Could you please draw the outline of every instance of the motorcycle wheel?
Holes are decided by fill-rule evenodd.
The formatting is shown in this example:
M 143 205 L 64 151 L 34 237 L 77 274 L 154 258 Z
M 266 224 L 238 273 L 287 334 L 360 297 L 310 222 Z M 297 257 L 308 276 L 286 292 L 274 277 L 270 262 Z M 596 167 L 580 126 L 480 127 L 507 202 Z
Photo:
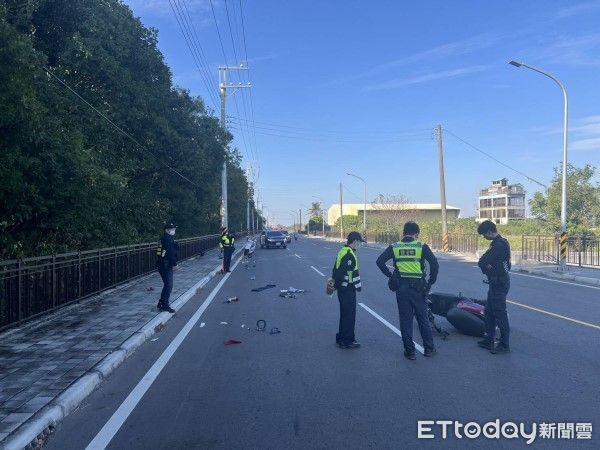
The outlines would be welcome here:
M 456 307 L 452 307 L 446 314 L 446 318 L 450 324 L 451 324 L 459 331 L 470 336 L 479 337 L 483 337 L 485 333 L 485 326 L 483 318 L 477 316 L 471 313 Z

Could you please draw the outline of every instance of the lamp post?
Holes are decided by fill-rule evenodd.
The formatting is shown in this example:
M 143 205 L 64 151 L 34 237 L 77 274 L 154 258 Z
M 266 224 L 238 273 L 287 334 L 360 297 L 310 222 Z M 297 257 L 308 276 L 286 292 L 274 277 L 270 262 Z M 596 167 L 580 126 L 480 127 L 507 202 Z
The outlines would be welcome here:
M 366 214 L 367 194 L 366 181 L 361 177 L 357 175 L 351 173 L 347 173 L 347 175 L 351 176 L 358 179 L 363 182 L 364 186 L 364 201 L 363 222 L 363 234 L 366 234 Z
M 508 63 L 518 68 L 523 67 L 530 69 L 543 75 L 553 80 L 560 88 L 563 94 L 564 101 L 563 124 L 563 156 L 562 179 L 561 214 L 561 231 L 559 253 L 560 257 L 559 264 L 560 271 L 566 271 L 567 235 L 567 175 L 568 153 L 567 145 L 568 131 L 568 98 L 566 89 L 560 80 L 553 75 L 539 68 L 520 62 L 512 60 Z

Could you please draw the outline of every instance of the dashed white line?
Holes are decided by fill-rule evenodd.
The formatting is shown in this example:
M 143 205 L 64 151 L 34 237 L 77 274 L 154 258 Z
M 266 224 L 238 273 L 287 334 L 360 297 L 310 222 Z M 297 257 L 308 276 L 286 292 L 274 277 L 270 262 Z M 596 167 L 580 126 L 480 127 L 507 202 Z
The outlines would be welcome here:
M 325 275 L 323 273 L 313 266 L 311 266 L 312 269 L 320 275 L 324 277 Z
M 301 259 L 301 256 L 297 254 L 293 254 L 298 258 Z
M 392 331 L 400 337 L 402 337 L 400 330 L 399 330 L 386 320 L 366 305 L 362 303 L 358 303 L 359 305 L 382 323 Z M 424 348 L 419 344 L 413 341 L 417 350 L 422 354 L 424 353 Z
M 173 340 L 143 377 L 86 448 L 88 450 L 105 449 L 120 429 L 131 413 L 159 375 L 162 370 L 166 365 L 210 304 L 229 277 L 231 273 L 227 273 L 221 280 L 202 304 Z M 242 258 L 238 258 L 231 270 L 234 270 Z

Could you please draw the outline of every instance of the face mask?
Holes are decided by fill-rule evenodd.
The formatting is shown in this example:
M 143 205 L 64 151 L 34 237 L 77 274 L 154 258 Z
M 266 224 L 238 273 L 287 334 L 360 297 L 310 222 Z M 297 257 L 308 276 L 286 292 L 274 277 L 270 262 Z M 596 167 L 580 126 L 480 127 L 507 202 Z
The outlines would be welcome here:
M 168 229 L 167 228 L 166 233 L 172 236 L 176 235 L 175 234 L 175 229 Z

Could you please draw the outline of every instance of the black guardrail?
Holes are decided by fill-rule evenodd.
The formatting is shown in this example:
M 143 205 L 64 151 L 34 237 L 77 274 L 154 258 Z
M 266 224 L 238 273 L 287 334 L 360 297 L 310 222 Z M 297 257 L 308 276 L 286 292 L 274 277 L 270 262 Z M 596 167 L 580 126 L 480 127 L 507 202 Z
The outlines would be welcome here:
M 72 303 L 154 271 L 156 259 L 155 255 L 157 243 L 154 242 L 45 256 L 4 261 L 0 261 L 0 331 Z M 218 245 L 219 235 L 204 236 L 177 240 L 179 247 L 179 259 L 182 260 L 199 255 Z
M 476 253 L 479 245 L 479 238 L 477 234 L 458 234 L 448 233 L 450 251 L 465 253 Z M 402 237 L 400 233 L 396 232 L 380 232 L 375 235 L 375 242 L 379 243 L 388 244 L 399 241 Z M 428 244 L 433 250 L 443 250 L 442 239 L 442 234 L 434 234 L 430 235 L 423 235 L 419 238 Z
M 524 235 L 522 238 L 522 259 L 531 261 L 552 263 L 559 264 L 559 236 L 535 235 Z M 575 236 L 570 236 L 567 241 L 567 263 L 580 266 L 585 266 L 600 267 L 600 239 L 587 237 Z

